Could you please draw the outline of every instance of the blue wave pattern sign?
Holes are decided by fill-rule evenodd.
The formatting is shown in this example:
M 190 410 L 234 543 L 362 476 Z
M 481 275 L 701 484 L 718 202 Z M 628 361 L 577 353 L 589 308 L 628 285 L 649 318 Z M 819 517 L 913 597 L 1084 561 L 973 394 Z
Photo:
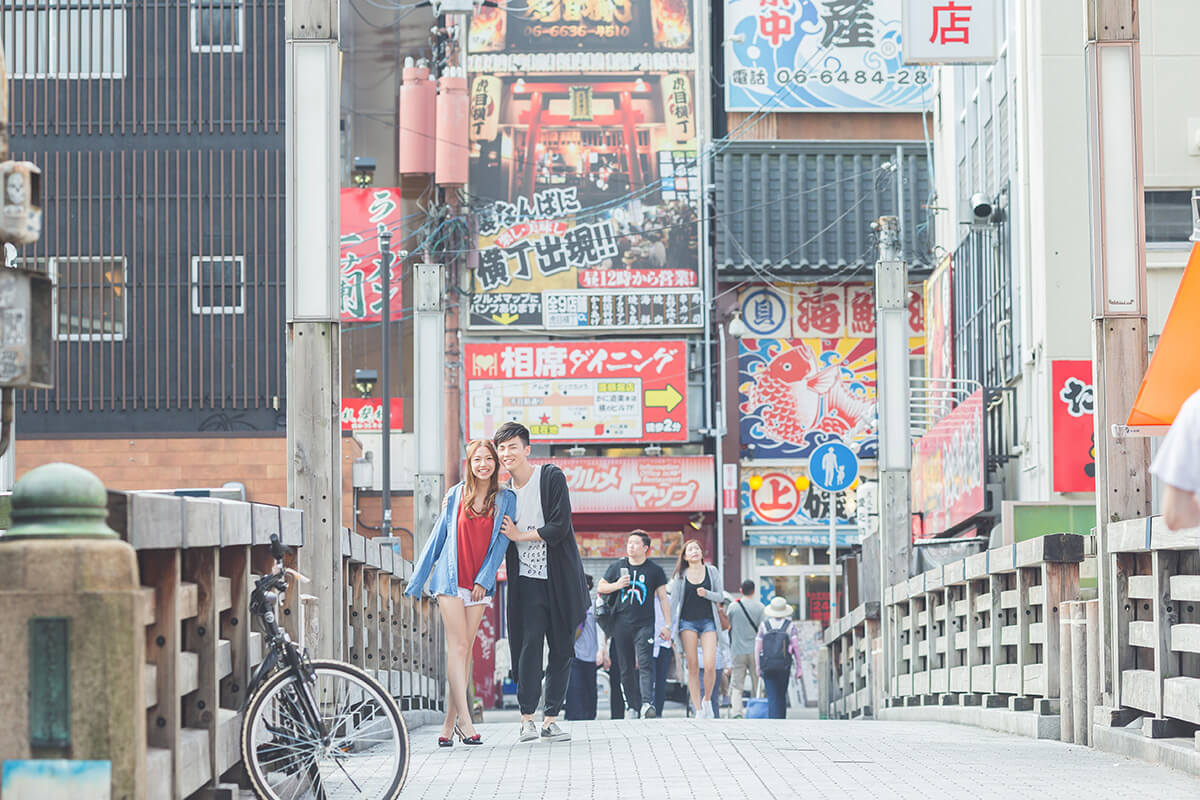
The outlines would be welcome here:
M 931 69 L 902 64 L 900 0 L 728 0 L 725 17 L 726 53 L 726 105 L 732 111 L 780 110 L 785 111 L 867 111 L 912 112 L 926 109 L 933 96 Z

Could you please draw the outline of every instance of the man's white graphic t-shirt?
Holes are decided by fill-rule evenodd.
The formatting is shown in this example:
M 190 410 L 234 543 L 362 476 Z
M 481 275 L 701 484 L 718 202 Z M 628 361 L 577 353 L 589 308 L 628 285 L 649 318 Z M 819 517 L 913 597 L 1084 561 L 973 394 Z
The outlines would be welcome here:
M 529 479 L 522 487 L 518 488 L 514 479 L 512 487 L 517 497 L 515 513 L 515 523 L 522 532 L 530 528 L 539 529 L 545 524 L 540 492 L 540 466 L 536 466 Z M 519 576 L 541 579 L 548 579 L 547 565 L 546 542 L 539 538 L 534 541 L 516 543 L 519 560 Z

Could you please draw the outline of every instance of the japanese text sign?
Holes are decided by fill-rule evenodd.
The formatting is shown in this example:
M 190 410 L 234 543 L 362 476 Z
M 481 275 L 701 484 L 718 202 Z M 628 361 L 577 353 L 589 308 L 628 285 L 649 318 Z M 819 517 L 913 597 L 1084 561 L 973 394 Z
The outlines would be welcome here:
M 526 425 L 535 439 L 564 442 L 585 441 L 687 441 L 687 347 L 684 341 L 604 341 L 477 343 L 464 345 L 467 391 L 467 424 L 470 438 L 490 438 L 498 426 L 509 419 Z
M 807 479 L 807 469 L 798 467 L 772 467 L 760 469 L 744 467 L 740 487 L 742 523 L 746 526 L 776 526 L 810 528 L 827 530 L 830 513 L 829 495 Z M 857 490 L 849 489 L 835 495 L 834 512 L 839 522 L 853 528 L 857 504 Z
M 396 242 L 402 238 L 400 227 L 402 212 L 400 188 L 342 188 L 340 196 L 340 225 L 341 321 L 377 321 L 381 319 L 382 306 L 380 232 L 390 229 Z M 393 252 L 391 287 L 392 299 L 391 314 L 392 320 L 399 319 L 402 306 L 400 278 L 402 264 Z
M 594 0 L 584 3 L 577 0 L 543 0 L 528 4 L 520 1 L 510 9 L 507 0 L 499 0 L 496 4 L 483 4 L 472 17 L 469 36 L 469 49 L 472 54 L 506 52 L 531 53 L 548 53 L 580 51 L 603 52 L 679 51 L 692 49 L 691 3 L 686 0 Z
M 984 510 L 987 504 L 984 487 L 985 463 L 985 449 L 983 429 L 983 392 L 980 388 L 938 421 L 913 445 L 912 464 L 912 509 L 923 523 L 914 522 L 914 538 L 931 537 L 949 530 Z
M 873 285 L 867 284 L 813 284 L 759 285 L 743 290 L 738 298 L 742 320 L 752 334 L 757 337 L 809 338 L 861 337 L 873 338 L 875 333 L 876 310 Z M 909 289 L 909 337 L 925 336 L 925 317 L 923 292 L 917 284 Z
M 382 400 L 374 398 L 341 398 L 341 430 L 382 431 Z M 390 401 L 390 426 L 393 431 L 401 431 L 403 426 L 402 399 L 392 397 Z
M 930 71 L 923 67 L 906 67 L 902 60 L 900 0 L 727 0 L 725 11 L 726 67 L 726 105 L 732 111 L 780 110 L 785 111 L 924 111 L 933 94 Z
M 563 470 L 569 489 L 573 513 L 618 513 L 714 511 L 716 501 L 713 457 L 709 456 L 681 457 L 593 458 L 570 458 L 553 462 Z
M 1003 12 L 995 0 L 902 0 L 902 16 L 903 58 L 905 64 L 991 63 L 998 57 L 998 14 Z
M 1094 433 L 1095 396 L 1092 362 L 1088 360 L 1054 360 L 1051 366 L 1052 394 L 1053 490 L 1057 492 L 1095 492 L 1095 456 Z

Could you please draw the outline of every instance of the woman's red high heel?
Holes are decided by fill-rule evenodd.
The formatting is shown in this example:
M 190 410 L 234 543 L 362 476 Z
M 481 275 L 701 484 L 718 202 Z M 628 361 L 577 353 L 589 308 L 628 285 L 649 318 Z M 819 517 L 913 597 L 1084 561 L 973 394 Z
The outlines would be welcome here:
M 438 746 L 443 748 L 452 747 L 454 743 L 453 738 L 444 737 L 438 736 Z
M 478 733 L 468 738 L 457 724 L 455 726 L 455 733 L 457 734 L 464 745 L 482 745 L 482 740 L 481 735 Z

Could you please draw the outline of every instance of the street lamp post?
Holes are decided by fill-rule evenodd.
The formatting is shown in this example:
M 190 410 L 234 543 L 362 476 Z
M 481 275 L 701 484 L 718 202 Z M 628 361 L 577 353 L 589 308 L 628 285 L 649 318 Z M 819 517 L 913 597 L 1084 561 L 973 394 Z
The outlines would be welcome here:
M 381 498 L 382 516 L 380 537 L 391 537 L 392 523 L 390 465 L 390 440 L 391 434 L 390 403 L 390 332 L 391 278 L 391 254 L 390 250 L 391 232 L 385 230 L 380 233 L 381 273 L 381 292 L 382 296 L 381 315 L 382 340 L 381 347 L 381 449 Z

